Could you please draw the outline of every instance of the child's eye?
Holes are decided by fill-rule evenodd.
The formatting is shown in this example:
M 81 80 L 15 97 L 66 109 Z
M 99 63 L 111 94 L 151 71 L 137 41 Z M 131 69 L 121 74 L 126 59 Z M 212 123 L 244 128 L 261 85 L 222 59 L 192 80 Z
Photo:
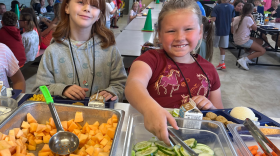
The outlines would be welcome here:
M 188 28 L 184 30 L 188 31 L 189 30 L 194 30 L 191 28 Z
M 78 1 L 78 3 L 83 4 L 83 1 Z
M 173 30 L 169 30 L 169 31 L 166 32 L 168 33 L 176 32 Z

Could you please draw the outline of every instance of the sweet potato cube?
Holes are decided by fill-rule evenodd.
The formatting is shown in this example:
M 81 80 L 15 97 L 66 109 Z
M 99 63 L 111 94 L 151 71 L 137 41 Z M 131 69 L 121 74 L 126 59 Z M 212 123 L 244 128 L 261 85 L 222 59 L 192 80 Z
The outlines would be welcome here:
M 95 135 L 95 131 L 91 130 L 90 129 L 89 135 L 91 136 Z
M 101 124 L 97 121 L 92 125 L 95 126 L 99 127 L 100 125 Z
M 69 126 L 73 123 L 71 122 L 74 122 L 74 119 L 70 119 L 72 120 L 67 121 L 67 127 L 71 127 Z
M 34 132 L 34 136 L 36 137 L 37 136 L 44 136 L 46 135 L 42 132 Z
M 21 128 L 15 128 L 13 129 L 15 133 L 15 137 L 17 135 L 20 129 Z
M 28 141 L 30 146 L 31 145 L 36 146 L 37 145 L 35 141 L 32 139 L 29 139 Z
M 51 152 L 51 149 L 50 149 L 48 144 L 44 144 L 43 148 L 39 151 L 44 152 Z
M 98 141 L 104 140 L 103 139 L 104 137 L 102 133 L 98 133 L 94 136 L 97 137 Z
M 89 155 L 93 155 L 94 149 L 94 148 L 95 147 L 91 146 L 87 148 L 86 151 Z
M 36 144 L 40 144 L 43 143 L 43 140 L 35 139 L 34 142 L 35 140 Z
M 67 121 L 63 121 L 61 122 L 63 129 L 64 127 L 64 129 L 66 132 L 68 128 L 67 125 Z
M 37 132 L 42 132 L 46 129 L 46 125 L 40 124 L 38 124 L 36 131 Z
M 94 148 L 100 148 L 100 144 L 96 144 L 95 146 L 94 144 Z
M 20 138 L 23 134 L 23 131 L 19 129 L 19 130 L 16 135 L 16 138 Z
M 86 122 L 84 126 L 82 128 L 82 133 L 86 133 L 86 130 L 89 125 L 87 122 Z
M 27 139 L 27 138 L 21 136 L 20 138 L 22 142 L 22 143 L 26 143 Z
M 102 127 L 104 128 L 100 129 L 101 132 L 104 136 L 107 132 L 107 128 L 106 127 Z
M 10 153 L 9 149 L 2 149 L 1 151 L 0 149 L 0 154 L 3 156 L 11 156 L 11 151 Z
M 31 145 L 28 145 L 28 150 L 35 151 L 36 149 L 36 144 L 35 146 Z
M 75 122 L 82 122 L 83 120 L 83 113 L 81 112 L 76 112 L 75 117 L 74 123 Z
M 32 153 L 27 153 L 27 155 L 25 156 L 36 156 Z
M 108 141 L 113 140 L 107 135 L 108 134 L 104 135 L 104 140 L 106 138 Z
M 98 156 L 99 153 L 104 151 L 102 150 L 104 149 L 99 148 L 95 148 L 94 151 L 93 156 Z
M 87 143 L 87 145 L 94 146 L 96 144 L 95 141 L 91 140 L 90 139 Z
M 107 134 L 112 140 L 114 137 L 115 133 L 115 129 L 113 128 L 108 128 L 107 133 Z
M 45 135 L 47 136 L 43 136 L 43 143 L 49 143 L 49 141 L 51 137 L 50 135 Z
M 73 132 L 75 130 L 73 129 L 78 129 L 78 126 L 74 123 L 76 122 L 72 122 L 68 129 L 69 132 Z
M 39 123 L 30 123 L 30 133 L 35 132 L 36 132 L 38 124 Z
M 52 128 L 56 128 L 53 118 L 49 118 L 49 123 Z
M 107 124 L 112 125 L 112 119 L 110 117 L 107 121 Z
M 52 129 L 50 132 L 51 137 L 52 136 L 57 133 L 57 129 Z
M 84 134 L 81 134 L 79 138 L 80 145 L 81 144 L 85 144 L 88 138 L 88 135 Z
M 75 134 L 78 136 L 81 132 L 79 129 L 74 129 L 73 132 Z
M 88 127 L 92 130 L 97 130 L 98 128 L 98 126 L 94 125 L 89 125 Z
M 22 129 L 23 134 L 24 134 L 26 137 L 29 132 L 29 128 L 27 129 Z
M 33 116 L 29 113 L 27 115 L 27 122 L 30 123 L 37 123 L 37 122 Z
M 100 145 L 106 146 L 108 142 L 108 141 L 105 137 L 100 143 Z
M 26 129 L 28 129 L 30 126 L 28 122 L 24 121 L 23 120 L 21 127 L 21 128 Z
M 112 146 L 108 144 L 103 148 L 104 152 L 110 152 L 111 147 Z

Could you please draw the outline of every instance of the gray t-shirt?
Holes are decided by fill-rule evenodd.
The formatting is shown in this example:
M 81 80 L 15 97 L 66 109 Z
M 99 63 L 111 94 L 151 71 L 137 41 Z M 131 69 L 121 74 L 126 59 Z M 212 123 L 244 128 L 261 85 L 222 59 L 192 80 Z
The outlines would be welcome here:
M 22 41 L 25 49 L 26 57 L 26 62 L 33 61 L 35 60 L 38 50 L 39 41 L 39 37 L 36 31 L 34 30 L 31 31 L 22 33 Z

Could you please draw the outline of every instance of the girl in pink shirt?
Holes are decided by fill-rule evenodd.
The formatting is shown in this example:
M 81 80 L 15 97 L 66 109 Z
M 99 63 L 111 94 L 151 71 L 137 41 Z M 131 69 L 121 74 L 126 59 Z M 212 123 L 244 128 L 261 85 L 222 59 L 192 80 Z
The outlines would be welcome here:
M 264 11 L 267 11 L 271 6 L 271 4 L 272 0 L 263 0 L 264 6 Z
M 257 30 L 257 26 L 252 14 L 254 6 L 250 3 L 246 3 L 243 8 L 242 11 L 241 16 L 239 16 L 235 17 L 233 22 L 232 25 L 232 29 L 233 37 L 235 44 L 236 44 L 242 47 L 250 49 L 248 52 L 249 53 L 247 57 L 243 57 L 237 60 L 237 61 L 244 69 L 249 70 L 248 66 L 247 65 L 248 63 L 252 63 L 251 59 L 258 57 L 264 54 L 266 51 L 262 46 L 263 40 L 258 38 L 250 37 L 251 31 L 252 30 Z

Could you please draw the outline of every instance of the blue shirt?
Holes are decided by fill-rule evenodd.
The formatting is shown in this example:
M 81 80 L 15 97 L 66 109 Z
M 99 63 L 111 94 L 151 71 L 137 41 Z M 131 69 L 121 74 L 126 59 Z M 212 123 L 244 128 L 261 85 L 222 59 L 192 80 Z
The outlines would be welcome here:
M 216 29 L 216 36 L 226 36 L 230 34 L 231 23 L 232 19 L 235 15 L 235 11 L 233 5 L 232 5 L 228 3 L 222 3 L 220 4 L 215 6 L 213 10 L 212 9 L 211 17 L 216 17 L 215 25 Z
M 46 8 L 47 12 L 53 12 L 53 6 L 48 5 Z
M 202 16 L 206 16 L 205 10 L 201 3 L 198 1 L 197 2 L 197 3 L 201 11 L 202 15 Z

